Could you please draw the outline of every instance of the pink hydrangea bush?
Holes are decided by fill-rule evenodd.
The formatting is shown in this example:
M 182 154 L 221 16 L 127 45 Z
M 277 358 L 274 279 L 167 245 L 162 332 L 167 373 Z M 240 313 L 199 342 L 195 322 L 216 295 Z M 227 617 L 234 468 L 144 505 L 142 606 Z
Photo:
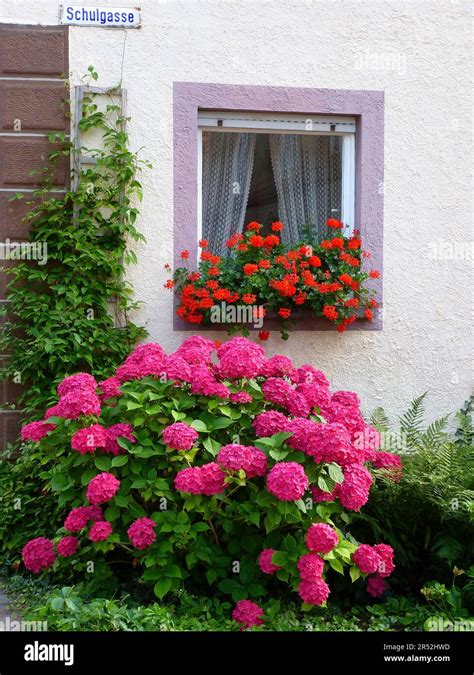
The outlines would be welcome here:
M 400 480 L 401 459 L 380 449 L 380 435 L 364 421 L 355 392 L 332 391 L 326 376 L 310 364 L 296 365 L 284 355 L 266 356 L 264 348 L 240 336 L 217 346 L 209 339 L 196 335 L 187 338 L 173 354 L 166 354 L 159 344 L 140 345 L 107 379 L 99 383 L 87 372 L 69 376 L 58 386 L 58 402 L 46 411 L 44 418 L 23 427 L 23 441 L 39 444 L 40 456 L 51 459 L 50 482 L 64 511 L 64 525 L 50 539 L 42 536 L 25 543 L 22 556 L 27 569 L 35 573 L 73 564 L 78 571 L 82 562 L 96 557 L 112 571 L 117 553 L 142 570 L 142 581 L 151 583 L 159 599 L 187 584 L 208 584 L 237 601 L 232 617 L 243 629 L 258 627 L 265 619 L 263 605 L 270 589 L 290 587 L 307 607 L 324 606 L 331 601 L 332 576 L 350 571 L 351 580 L 364 579 L 370 597 L 382 596 L 394 567 L 394 552 L 388 544 L 357 542 L 346 532 L 351 512 L 358 512 L 367 503 L 375 470 Z

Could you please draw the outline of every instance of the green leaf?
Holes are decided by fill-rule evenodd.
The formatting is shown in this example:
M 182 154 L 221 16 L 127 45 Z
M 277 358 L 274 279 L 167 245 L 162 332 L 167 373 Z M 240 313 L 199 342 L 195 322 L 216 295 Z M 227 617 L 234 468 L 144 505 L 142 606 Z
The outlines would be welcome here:
M 154 593 L 160 600 L 164 598 L 167 594 L 171 588 L 172 584 L 172 580 L 169 578 L 164 578 L 157 581 L 154 586 Z
M 344 479 L 344 475 L 341 468 L 338 464 L 332 463 L 327 465 L 328 474 L 335 483 L 341 483 Z
M 269 452 L 270 457 L 271 457 L 277 461 L 280 461 L 286 458 L 289 452 L 288 450 L 281 450 L 271 449 Z
M 128 455 L 120 455 L 113 458 L 111 464 L 112 467 L 119 467 L 123 466 L 128 463 L 129 459 Z
M 273 564 L 281 567 L 285 567 L 287 565 L 288 561 L 288 557 L 286 553 L 282 551 L 278 551 L 272 554 L 272 562 Z
M 209 432 L 205 423 L 199 419 L 197 419 L 192 421 L 190 426 L 192 426 L 196 431 L 204 433 Z
M 361 574 L 360 569 L 355 566 L 351 566 L 349 571 L 352 582 L 355 582 L 359 577 L 360 579 Z
M 335 558 L 335 559 L 329 561 L 329 566 L 337 572 L 343 575 L 344 573 L 344 569 L 342 564 L 341 561 Z
M 107 472 L 110 470 L 111 464 L 111 457 L 97 456 L 94 461 L 95 465 L 100 471 Z

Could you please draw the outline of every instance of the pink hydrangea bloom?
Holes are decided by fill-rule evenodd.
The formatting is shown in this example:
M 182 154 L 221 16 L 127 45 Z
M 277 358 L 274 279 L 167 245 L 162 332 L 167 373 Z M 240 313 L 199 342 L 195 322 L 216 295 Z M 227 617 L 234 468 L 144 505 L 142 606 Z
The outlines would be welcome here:
M 337 495 L 342 505 L 348 510 L 359 511 L 362 506 L 368 501 L 370 488 L 373 480 L 372 476 L 366 468 L 357 464 L 350 464 L 344 468 L 344 479 L 342 483 L 337 486 Z
M 242 470 L 247 471 L 251 464 L 252 451 L 250 447 L 238 444 L 230 444 L 221 447 L 216 458 L 217 463 L 224 468 L 233 471 L 237 471 Z
M 395 454 L 383 451 L 377 451 L 373 456 L 371 462 L 375 468 L 402 468 L 402 462 L 400 456 Z
M 283 407 L 286 407 L 288 401 L 294 391 L 290 384 L 285 380 L 281 378 L 269 378 L 262 384 L 262 391 L 266 400 L 270 401 L 270 402 Z
M 267 476 L 267 490 L 272 494 L 282 501 L 296 501 L 302 498 L 308 486 L 308 479 L 302 466 L 295 462 L 279 462 L 272 467 Z
M 329 423 L 327 424 L 319 424 L 314 435 L 313 434 L 312 440 L 319 449 L 318 460 L 330 463 L 334 462 L 344 466 L 348 464 L 352 464 L 364 459 L 364 455 L 354 447 L 351 441 L 351 436 L 348 430 L 340 423 Z
M 321 408 L 330 404 L 330 394 L 329 389 L 320 386 L 314 383 L 302 383 L 297 385 L 296 391 L 304 396 L 311 408 L 316 407 Z
M 104 448 L 107 440 L 107 433 L 104 427 L 99 424 L 94 424 L 89 427 L 83 428 L 75 432 L 71 439 L 71 445 L 72 449 L 81 454 L 94 453 L 97 448 Z
M 180 347 L 176 350 L 172 356 L 178 356 L 191 365 L 197 365 L 209 363 L 211 362 L 212 354 L 215 350 L 215 345 L 212 341 L 199 335 L 194 335 L 187 338 L 181 343 Z
M 52 566 L 56 558 L 53 542 L 45 537 L 39 537 L 29 541 L 22 549 L 22 556 L 26 568 L 34 573 L 38 573 Z
M 387 584 L 383 578 L 378 575 L 373 576 L 369 577 L 366 589 L 368 594 L 375 598 L 382 596 L 387 588 Z
M 46 411 L 45 419 L 55 416 L 67 419 L 76 419 L 82 415 L 87 416 L 93 415 L 99 417 L 101 410 L 100 400 L 95 392 L 90 389 L 79 389 L 69 391 L 61 397 L 57 404 Z
M 300 597 L 305 604 L 320 606 L 326 602 L 330 592 L 329 586 L 327 584 L 322 578 L 318 579 L 305 579 L 300 582 L 298 589 L 298 593 Z
M 365 460 L 371 460 L 376 453 L 381 444 L 381 436 L 377 429 L 369 425 L 364 425 L 364 428 L 360 431 L 356 431 L 353 435 L 353 442 L 356 448 L 365 454 Z
M 261 346 L 243 337 L 236 337 L 224 343 L 218 348 L 217 353 L 219 360 L 219 373 L 222 378 L 229 379 L 253 378 L 260 374 L 265 360 L 265 351 Z
M 182 382 L 191 382 L 192 378 L 192 368 L 188 362 L 181 356 L 174 354 L 165 358 L 164 369 L 164 374 L 167 379 Z
M 288 422 L 288 417 L 277 411 L 265 411 L 256 416 L 252 423 L 257 437 L 268 437 L 280 432 L 286 431 L 286 426 Z
M 324 567 L 324 560 L 318 555 L 314 553 L 308 553 L 300 557 L 298 561 L 297 566 L 301 579 L 306 580 L 315 580 L 321 577 Z
M 194 443 L 199 436 L 198 432 L 192 427 L 182 422 L 177 422 L 166 427 L 162 433 L 163 440 L 166 445 L 174 449 L 183 451 L 191 449 Z
M 123 395 L 119 388 L 121 384 L 120 380 L 116 377 L 112 376 L 102 381 L 98 385 L 101 391 L 101 398 L 103 402 L 111 398 L 118 397 Z
M 283 355 L 274 355 L 265 361 L 260 374 L 265 377 L 283 377 L 285 376 L 290 377 L 294 376 L 297 372 L 291 360 L 287 357 Z
M 105 452 L 112 454 L 116 456 L 125 452 L 125 449 L 120 446 L 117 440 L 119 438 L 125 438 L 135 445 L 136 441 L 131 424 L 126 423 L 118 423 L 111 426 L 106 429 L 106 442 L 104 448 Z
M 323 373 L 307 363 L 297 369 L 298 375 L 298 382 L 302 384 L 311 384 L 319 386 L 323 388 L 329 389 L 330 385 L 329 381 Z
M 307 531 L 306 536 L 306 545 L 309 550 L 315 553 L 320 553 L 324 554 L 329 553 L 332 549 L 336 547 L 339 542 L 339 538 L 337 532 L 329 525 L 325 523 L 317 523 L 311 525 Z
M 394 553 L 393 549 L 390 545 L 384 544 L 378 544 L 373 547 L 381 560 L 378 569 L 378 573 L 380 577 L 387 577 L 391 575 L 395 568 L 394 559 Z
M 277 552 L 272 548 L 268 549 L 264 549 L 260 554 L 258 558 L 258 564 L 262 572 L 266 574 L 273 574 L 277 571 L 281 569 L 281 567 L 272 563 L 272 555 Z
M 288 392 L 284 406 L 288 411 L 291 415 L 305 418 L 310 414 L 311 408 L 308 402 L 305 397 L 302 393 L 295 390 L 291 390 L 291 393 Z
M 57 548 L 58 554 L 62 557 L 69 557 L 75 554 L 80 540 L 73 536 L 65 536 L 58 541 Z
M 86 493 L 87 500 L 93 505 L 98 505 L 110 501 L 116 494 L 120 486 L 120 481 L 113 475 L 107 472 L 102 472 L 93 478 L 89 483 Z
M 84 528 L 90 520 L 98 520 L 102 518 L 102 510 L 97 506 L 80 506 L 72 509 L 66 518 L 64 524 L 64 528 L 69 532 L 73 533 L 78 532 Z
M 349 407 L 337 403 L 333 403 L 328 407 L 323 407 L 323 414 L 328 422 L 334 422 L 342 424 L 352 434 L 363 432 L 365 426 L 365 422 L 360 412 L 357 408 Z
M 164 371 L 165 359 L 166 355 L 161 346 L 155 343 L 147 343 L 139 346 L 128 356 L 123 365 L 117 368 L 116 373 L 116 377 L 121 383 L 132 380 L 139 379 L 148 376 L 152 376 L 161 377 Z
M 192 393 L 208 396 L 214 396 L 220 398 L 228 398 L 230 395 L 230 390 L 223 384 L 217 380 L 211 370 L 206 365 L 196 365 L 192 370 L 192 376 L 191 389 Z
M 347 407 L 358 408 L 360 407 L 360 398 L 356 393 L 347 391 L 337 391 L 332 394 L 331 401 L 333 402 Z
M 178 491 L 193 494 L 202 494 L 202 482 L 200 468 L 198 467 L 189 467 L 178 472 L 174 480 L 175 486 Z
M 352 559 L 355 564 L 363 574 L 372 574 L 378 571 L 381 562 L 381 558 L 373 547 L 362 543 L 353 554 Z
M 251 403 L 253 400 L 252 396 L 248 393 L 243 391 L 241 391 L 234 393 L 230 394 L 229 400 L 233 403 L 240 404 L 242 404 Z
M 57 426 L 54 424 L 48 423 L 41 421 L 37 421 L 27 424 L 21 428 L 21 439 L 24 441 L 29 441 L 38 442 L 51 431 Z
M 330 501 L 335 501 L 336 497 L 336 490 L 333 491 L 333 493 L 327 492 L 322 490 L 316 486 L 312 485 L 310 489 L 311 489 L 313 501 L 319 503 Z
M 225 486 L 225 474 L 219 465 L 212 461 L 211 463 L 205 464 L 200 467 L 202 490 L 202 494 L 210 496 L 224 492 Z
M 232 614 L 232 619 L 242 625 L 241 629 L 248 628 L 264 624 L 262 618 L 264 615 L 262 608 L 255 603 L 249 600 L 241 600 L 237 602 Z
M 93 524 L 89 532 L 89 538 L 92 542 L 96 542 L 103 541 L 107 540 L 112 532 L 112 526 L 110 522 L 106 521 L 98 521 Z
M 142 517 L 134 521 L 127 531 L 128 536 L 133 546 L 139 550 L 143 550 L 155 542 L 156 538 L 156 534 L 155 531 L 156 525 L 154 521 L 146 517 Z
M 247 477 L 250 478 L 258 477 L 262 477 L 266 475 L 267 469 L 268 460 L 266 454 L 261 450 L 252 446 L 249 446 L 252 451 L 250 460 L 250 464 L 246 471 Z
M 77 373 L 77 374 L 64 378 L 62 382 L 58 385 L 57 391 L 60 399 L 71 392 L 76 392 L 80 390 L 95 392 L 98 385 L 94 377 L 87 373 Z
M 298 417 L 294 419 L 287 421 L 284 431 L 294 434 L 286 440 L 286 444 L 294 449 L 299 450 L 312 457 L 317 461 L 321 461 L 322 454 L 319 439 L 319 427 L 324 426 L 302 417 Z

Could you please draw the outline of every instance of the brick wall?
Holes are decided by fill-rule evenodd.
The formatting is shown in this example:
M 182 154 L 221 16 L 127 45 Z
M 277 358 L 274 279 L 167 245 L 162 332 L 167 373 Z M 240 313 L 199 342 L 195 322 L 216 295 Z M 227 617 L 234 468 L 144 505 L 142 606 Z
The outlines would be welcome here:
M 10 202 L 9 198 L 19 191 L 27 197 L 37 186 L 38 176 L 31 176 L 30 171 L 45 167 L 50 146 L 45 135 L 52 131 L 69 130 L 69 124 L 62 101 L 67 97 L 63 80 L 68 75 L 68 28 L 52 26 L 47 27 L 0 24 L 0 242 L 19 242 L 27 240 L 29 224 L 22 220 L 31 207 L 22 202 Z M 17 437 L 22 412 L 2 410 L 0 414 L 0 450 Z M 0 386 L 0 404 L 13 403 L 21 388 L 19 384 L 3 381 Z M 59 189 L 65 185 L 68 177 L 68 168 L 65 160 L 57 169 L 56 180 Z M 6 295 L 7 274 L 0 271 L 0 303 L 9 305 Z M 8 266 L 14 263 L 0 260 L 0 265 Z

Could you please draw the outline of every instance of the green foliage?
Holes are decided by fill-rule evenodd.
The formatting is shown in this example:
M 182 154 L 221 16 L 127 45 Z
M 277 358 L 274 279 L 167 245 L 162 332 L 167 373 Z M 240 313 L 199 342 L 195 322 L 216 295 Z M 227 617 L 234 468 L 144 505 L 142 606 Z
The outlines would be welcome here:
M 178 592 L 171 601 L 142 604 L 126 593 L 90 598 L 84 592 L 84 587 L 80 585 L 56 588 L 48 587 L 39 580 L 30 581 L 17 574 L 8 580 L 5 590 L 19 608 L 25 620 L 47 622 L 48 630 L 63 631 L 238 631 L 239 627 L 231 619 L 232 603 L 215 598 L 191 595 L 185 591 Z M 416 603 L 403 597 L 399 598 L 391 597 L 383 604 L 375 604 L 364 607 L 355 605 L 343 611 L 335 607 L 330 614 L 321 610 L 313 614 L 306 613 L 293 603 L 274 601 L 267 606 L 264 626 L 251 630 L 264 631 L 396 631 L 431 630 L 430 623 L 433 619 L 433 610 L 437 611 L 436 618 L 444 617 L 447 631 L 454 613 L 441 612 L 438 607 Z
M 129 240 L 144 240 L 134 226 L 138 213 L 136 202 L 141 199 L 141 186 L 137 177 L 145 163 L 129 150 L 125 119 L 115 101 L 112 90 L 105 95 L 108 100 L 104 110 L 98 104 L 99 95 L 85 90 L 80 127 L 83 133 L 93 132 L 101 138 L 100 147 L 76 148 L 64 133 L 49 135 L 52 146 L 49 164 L 42 175 L 41 187 L 33 193 L 27 218 L 31 222 L 30 242 L 47 248 L 47 263 L 40 264 L 26 260 L 18 261 L 12 270 L 13 278 L 8 287 L 9 310 L 0 344 L 0 351 L 11 355 L 1 371 L 2 379 L 14 379 L 27 387 L 20 399 L 23 408 L 30 410 L 46 405 L 54 394 L 55 385 L 66 375 L 78 371 L 89 371 L 100 377 L 126 355 L 145 331 L 128 320 L 128 312 L 137 306 L 131 297 L 131 288 L 123 277 L 124 265 L 135 261 L 135 256 L 128 248 Z M 90 161 L 72 170 L 70 187 L 63 194 L 53 193 L 55 166 L 61 158 L 77 167 L 78 153 L 91 157 Z M 91 66 L 88 75 L 96 80 L 98 75 Z M 14 199 L 25 199 L 20 193 Z M 111 315 L 112 306 L 117 317 Z
M 441 582 L 450 580 L 453 566 L 467 567 L 472 559 L 473 545 L 474 450 L 472 440 L 471 401 L 455 418 L 459 427 L 453 432 L 448 429 L 449 416 L 433 421 L 426 429 L 422 423 L 426 393 L 413 401 L 408 411 L 401 417 L 399 430 L 392 429 L 384 412 L 380 408 L 373 413 L 372 420 L 387 441 L 385 449 L 403 452 L 403 480 L 395 482 L 381 471 L 363 513 L 353 516 L 352 530 L 357 536 L 381 538 L 395 548 L 397 568 L 393 578 L 393 583 L 405 592 L 409 588 L 414 594 L 429 580 L 435 578 Z M 465 581 L 461 576 L 460 585 Z
M 286 445 L 289 433 L 279 433 L 267 438 L 255 438 L 251 420 L 265 408 L 257 380 L 240 386 L 252 392 L 254 400 L 244 406 L 230 404 L 225 400 L 192 394 L 184 388 L 177 388 L 172 380 L 145 377 L 121 385 L 122 395 L 102 408 L 100 423 L 107 427 L 119 422 L 131 424 L 137 443 L 121 438 L 119 442 L 127 453 L 115 456 L 100 452 L 80 454 L 71 450 L 70 439 L 76 431 L 84 426 L 84 420 L 49 419 L 57 425 L 31 453 L 46 468 L 37 475 L 56 496 L 65 516 L 69 508 L 86 504 L 84 493 L 89 482 L 98 472 L 110 472 L 120 479 L 120 490 L 104 507 L 104 518 L 113 524 L 113 533 L 105 542 L 92 543 L 85 532 L 81 533 L 79 550 L 70 558 L 57 560 L 52 570 L 53 578 L 67 577 L 100 587 L 103 573 L 112 585 L 111 573 L 118 579 L 140 574 L 139 583 L 149 585 L 160 600 L 184 587 L 198 591 L 211 588 L 213 593 L 223 593 L 235 602 L 245 598 L 258 599 L 267 596 L 276 584 L 282 594 L 297 590 L 300 581 L 296 562 L 307 550 L 304 540 L 305 532 L 313 522 L 325 522 L 334 526 L 339 535 L 339 544 L 324 556 L 330 575 L 343 576 L 350 567 L 351 555 L 358 545 L 352 537 L 345 537 L 346 516 L 340 503 L 314 504 L 311 499 L 292 502 L 280 501 L 266 490 L 264 479 L 247 479 L 244 471 L 228 472 L 225 491 L 210 497 L 177 492 L 173 483 L 176 472 L 193 464 L 199 465 L 213 461 L 221 446 L 231 443 L 254 444 L 266 453 L 270 467 L 279 460 L 298 462 L 304 467 L 310 483 L 331 490 L 344 477 L 336 464 L 315 464 L 312 458 Z M 186 451 L 171 450 L 162 440 L 162 430 L 177 419 L 192 426 L 201 434 L 193 448 Z M 145 515 L 156 522 L 156 542 L 143 551 L 135 550 L 128 539 L 127 530 L 134 520 Z M 258 555 L 265 548 L 276 549 L 274 562 L 284 567 L 275 576 L 263 574 L 258 565 Z M 51 536 L 53 528 L 49 527 L 35 535 Z M 66 534 L 64 528 L 58 528 L 55 541 Z M 237 390 L 239 385 L 227 381 L 230 390 Z M 89 570 L 89 561 L 94 561 L 93 574 Z

